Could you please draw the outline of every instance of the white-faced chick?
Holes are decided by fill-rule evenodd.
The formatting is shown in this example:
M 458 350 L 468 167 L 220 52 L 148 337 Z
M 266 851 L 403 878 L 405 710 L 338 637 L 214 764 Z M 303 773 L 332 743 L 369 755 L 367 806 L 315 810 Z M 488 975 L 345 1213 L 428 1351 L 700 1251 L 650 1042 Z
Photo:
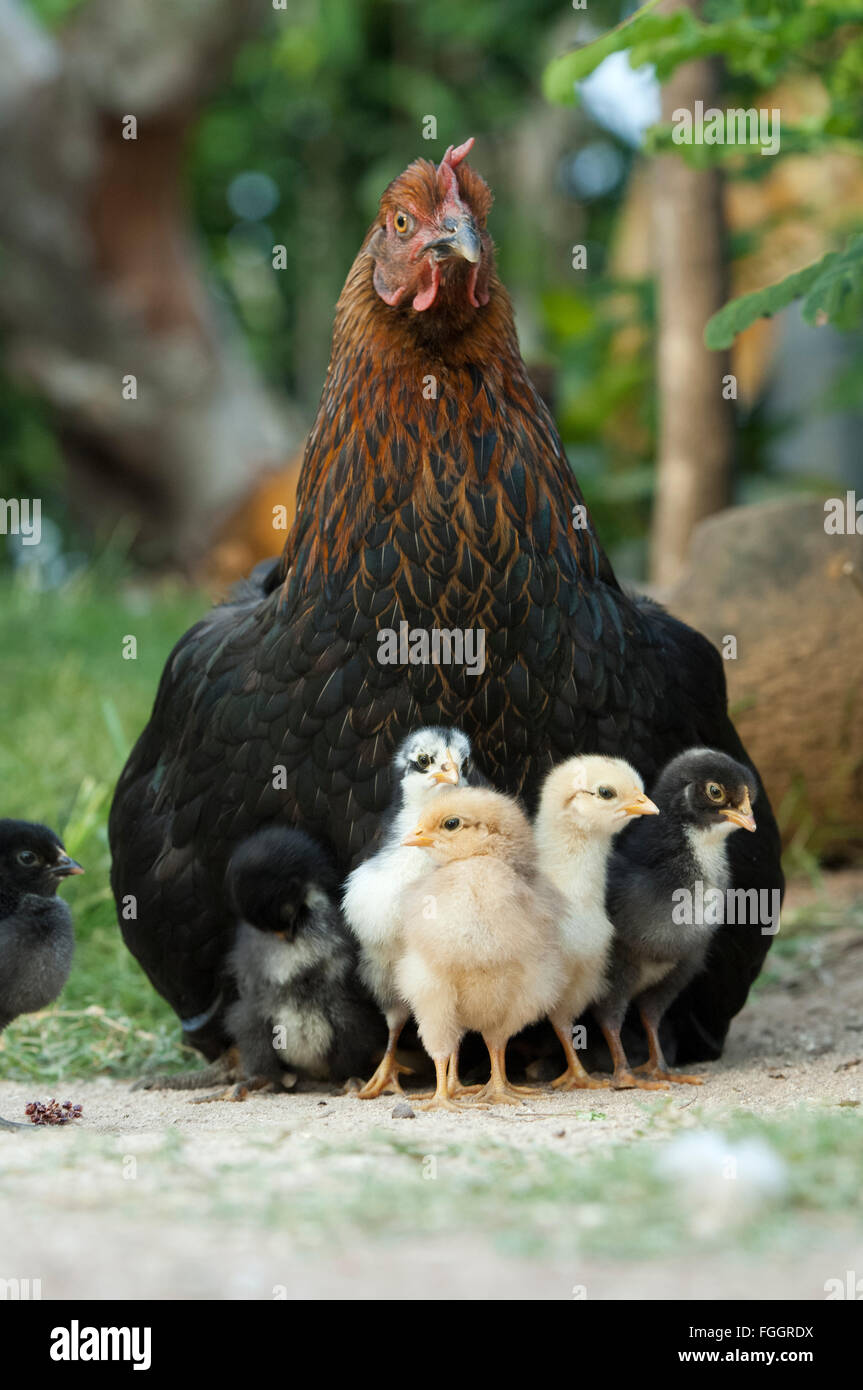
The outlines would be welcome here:
M 537 1092 L 511 1086 L 506 1077 L 505 1050 L 509 1038 L 551 1011 L 559 998 L 562 964 L 558 920 L 566 906 L 559 892 L 537 871 L 535 842 L 529 821 L 514 800 L 488 789 L 464 788 L 439 795 L 419 819 L 416 829 L 404 841 L 416 853 L 425 849 L 438 866 L 403 893 L 405 950 L 396 971 L 399 988 L 412 1007 L 424 1045 L 436 1064 L 436 1092 L 428 1108 L 460 1109 L 463 1105 L 451 1095 L 449 1063 L 466 1031 L 481 1032 L 489 1052 L 492 1077 L 473 1102 L 510 1103 Z
M 360 946 L 360 976 L 386 1017 L 388 1036 L 386 1054 L 372 1077 L 358 1094 L 363 1099 L 373 1098 L 388 1090 L 400 1091 L 399 1074 L 408 1070 L 396 1060 L 396 1045 L 410 1013 L 395 983 L 395 967 L 402 950 L 400 899 L 405 888 L 434 867 L 429 857 L 403 845 L 404 836 L 416 826 L 418 818 L 439 792 L 460 784 L 485 785 L 485 779 L 474 769 L 470 740 L 459 729 L 431 726 L 418 729 L 403 740 L 392 761 L 393 797 L 372 856 L 358 866 L 346 880 L 343 898 L 343 913 Z
M 590 1079 L 573 1045 L 573 1023 L 604 991 L 614 929 L 606 910 L 606 884 L 613 839 L 633 817 L 657 814 L 659 809 L 644 793 L 643 782 L 633 767 L 623 760 L 597 755 L 583 755 L 568 760 L 551 771 L 543 784 L 535 824 L 539 867 L 567 900 L 567 910 L 560 923 L 564 961 L 564 981 L 560 1001 L 549 1018 L 564 1050 L 566 1069 L 551 1085 L 559 1089 L 598 1088 L 607 1083 Z

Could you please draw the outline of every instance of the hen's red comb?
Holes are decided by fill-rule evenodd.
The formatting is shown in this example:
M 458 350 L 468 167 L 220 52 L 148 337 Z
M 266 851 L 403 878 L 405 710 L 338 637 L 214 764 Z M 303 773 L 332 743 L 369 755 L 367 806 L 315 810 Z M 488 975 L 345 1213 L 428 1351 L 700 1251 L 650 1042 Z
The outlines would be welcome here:
M 457 196 L 458 190 L 455 174 L 455 167 L 468 155 L 474 144 L 474 137 L 470 137 L 464 143 L 457 147 L 449 146 L 444 155 L 438 167 L 438 178 L 445 195 Z

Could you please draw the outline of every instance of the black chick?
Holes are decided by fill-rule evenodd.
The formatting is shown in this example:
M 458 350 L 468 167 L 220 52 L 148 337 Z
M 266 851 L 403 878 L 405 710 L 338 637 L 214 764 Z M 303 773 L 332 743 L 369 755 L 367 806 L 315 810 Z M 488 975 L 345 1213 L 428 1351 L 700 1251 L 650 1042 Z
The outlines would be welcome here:
M 38 1011 L 57 999 L 69 976 L 74 950 L 74 933 L 71 913 L 66 903 L 55 896 L 62 879 L 85 872 L 79 864 L 68 856 L 58 836 L 46 826 L 4 818 L 0 822 L 0 1031 L 21 1014 Z M 9 1130 L 30 1128 L 1 1118 L 0 1129 Z
M 226 878 L 227 893 L 240 924 L 228 964 L 240 997 L 228 1008 L 227 1026 L 238 1050 L 243 1078 L 280 1087 L 283 1071 L 292 1068 L 313 1079 L 339 1081 L 361 1073 L 370 1061 L 375 1041 L 383 1043 L 383 1022 L 357 979 L 357 948 L 336 903 L 340 882 L 332 859 L 317 842 L 300 830 L 269 827 L 242 843 L 230 860 Z
M 725 921 L 726 894 L 733 883 L 727 850 L 728 836 L 740 827 L 754 833 L 756 826 L 751 807 L 757 785 L 753 772 L 721 751 L 699 748 L 678 755 L 665 767 L 650 795 L 661 811 L 658 817 L 643 818 L 629 829 L 612 858 L 609 873 L 608 908 L 615 930 L 608 991 L 593 1008 L 610 1049 L 614 1066 L 613 1086 L 659 1089 L 669 1081 L 701 1085 L 701 1078 L 669 1073 L 657 1031 L 667 1010 L 705 965 L 715 929 Z M 649 1061 L 632 1073 L 619 1034 L 630 1002 L 636 1002 L 648 1041 Z M 742 927 L 754 930 L 754 919 Z
M 232 1045 L 213 1065 L 195 1072 L 143 1078 L 132 1089 L 197 1090 L 214 1084 L 235 1083 L 212 1099 L 243 1100 L 249 1089 L 282 1089 L 284 1074 L 293 1070 L 313 1079 L 339 1081 L 362 1073 L 383 1051 L 385 1032 L 382 1019 L 357 977 L 358 949 L 337 905 L 338 879 L 333 861 L 320 844 L 300 830 L 272 826 L 243 841 L 230 859 L 225 879 L 226 899 L 237 924 L 235 940 L 226 965 L 237 996 L 227 1009 L 226 1022 Z

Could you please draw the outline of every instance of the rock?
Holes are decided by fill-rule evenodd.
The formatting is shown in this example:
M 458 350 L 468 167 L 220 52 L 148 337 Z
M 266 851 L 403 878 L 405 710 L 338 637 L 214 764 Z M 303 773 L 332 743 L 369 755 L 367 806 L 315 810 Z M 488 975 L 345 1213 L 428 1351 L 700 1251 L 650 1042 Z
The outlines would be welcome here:
M 721 650 L 737 652 L 725 660 L 730 712 L 746 748 L 765 781 L 785 844 L 792 842 L 821 858 L 843 861 L 863 856 L 863 540 L 863 534 L 827 534 L 823 500 L 794 499 L 729 509 L 701 524 L 694 534 L 689 572 L 663 600 L 674 614 L 701 631 Z
M 391 1114 L 393 1118 L 406 1119 L 412 1119 L 416 1118 L 415 1112 L 408 1102 L 404 1100 L 400 1100 L 396 1104 Z

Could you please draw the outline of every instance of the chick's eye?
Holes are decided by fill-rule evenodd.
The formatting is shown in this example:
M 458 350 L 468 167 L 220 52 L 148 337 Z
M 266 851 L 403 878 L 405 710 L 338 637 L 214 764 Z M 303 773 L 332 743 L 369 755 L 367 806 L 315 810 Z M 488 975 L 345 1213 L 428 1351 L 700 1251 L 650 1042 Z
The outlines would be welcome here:
M 443 828 L 448 831 L 454 831 L 458 829 L 461 824 L 460 818 L 455 817 L 450 817 L 443 822 Z
M 614 789 L 608 786 L 600 786 L 597 790 L 597 795 L 602 799 L 607 801 L 613 799 L 616 794 Z
M 432 760 L 430 756 L 426 754 L 420 754 L 417 758 L 417 766 L 424 770 L 428 768 Z
M 17 862 L 25 867 L 32 867 L 39 863 L 39 856 L 34 852 L 30 850 L 20 850 L 17 855 Z
M 396 232 L 402 235 L 408 231 L 411 225 L 411 218 L 404 211 L 397 211 L 394 217 L 394 225 Z
M 724 798 L 723 788 L 715 782 L 706 784 L 706 791 L 710 800 L 714 802 L 721 802 Z

